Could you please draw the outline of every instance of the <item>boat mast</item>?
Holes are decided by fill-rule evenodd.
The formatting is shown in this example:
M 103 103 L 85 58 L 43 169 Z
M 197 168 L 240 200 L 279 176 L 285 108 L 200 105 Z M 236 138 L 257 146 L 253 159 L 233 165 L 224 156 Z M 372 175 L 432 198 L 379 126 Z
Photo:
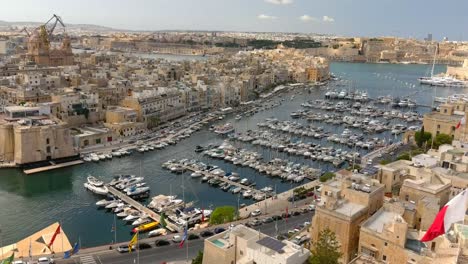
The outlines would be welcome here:
M 434 73 L 434 71 L 436 59 L 438 49 L 438 45 L 436 45 L 434 56 L 433 61 L 431 72 L 431 77 L 433 77 Z

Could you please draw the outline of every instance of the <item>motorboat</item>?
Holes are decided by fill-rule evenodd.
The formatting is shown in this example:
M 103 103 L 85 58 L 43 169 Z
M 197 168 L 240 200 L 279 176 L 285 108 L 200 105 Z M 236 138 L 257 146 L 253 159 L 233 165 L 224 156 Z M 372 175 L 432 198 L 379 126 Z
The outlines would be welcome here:
M 143 187 L 147 184 L 145 182 L 141 182 L 130 186 L 123 189 L 124 192 L 127 192 L 133 189 Z
M 144 216 L 142 217 L 141 217 L 134 221 L 132 223 L 133 226 L 138 226 L 146 223 L 150 221 L 148 216 Z
M 242 193 L 243 198 L 251 198 L 253 194 L 251 190 L 247 190 Z
M 155 228 L 159 225 L 159 222 L 155 221 L 154 222 L 150 222 L 145 224 L 143 224 L 133 229 L 132 232 L 135 233 L 144 232 L 149 231 Z
M 104 185 L 104 182 L 100 180 L 99 181 L 96 177 L 92 176 L 89 176 L 88 175 L 87 180 L 88 183 L 97 187 L 99 187 Z
M 127 215 L 123 220 L 126 221 L 132 221 L 132 222 L 137 219 L 141 217 L 141 213 L 140 212 L 135 210 L 136 211 L 129 212 L 131 213 Z
M 202 171 L 196 171 L 190 174 L 191 178 L 198 178 L 203 176 L 203 175 Z
M 120 200 L 118 200 L 116 201 L 111 203 L 105 206 L 106 209 L 112 209 L 117 207 L 122 204 Z
M 237 187 L 231 190 L 233 191 L 230 191 L 234 194 L 236 194 L 242 191 L 242 188 L 241 187 Z
M 104 207 L 109 204 L 116 201 L 117 200 L 113 197 L 108 197 L 108 198 L 100 200 L 101 201 L 96 202 L 96 205 L 100 207 Z
M 87 181 L 85 184 L 84 182 L 84 187 L 89 190 L 96 194 L 101 195 L 107 195 L 108 193 L 109 192 L 107 187 L 105 186 L 97 186 L 90 184 Z
M 154 237 L 158 236 L 165 235 L 167 234 L 167 230 L 164 228 L 161 228 L 153 230 L 148 233 L 148 237 Z
M 125 193 L 129 196 L 131 196 L 138 195 L 149 191 L 150 189 L 149 187 L 145 186 L 143 187 L 133 188 Z

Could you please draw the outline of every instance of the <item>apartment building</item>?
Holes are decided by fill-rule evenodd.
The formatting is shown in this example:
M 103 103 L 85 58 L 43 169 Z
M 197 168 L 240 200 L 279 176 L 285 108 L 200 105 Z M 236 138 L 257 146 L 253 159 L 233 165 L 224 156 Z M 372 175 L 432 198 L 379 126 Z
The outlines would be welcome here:
M 424 128 L 426 132 L 430 132 L 433 136 L 437 135 L 441 133 L 449 135 L 456 140 L 460 140 L 465 141 L 467 132 L 468 122 L 466 122 L 457 129 L 457 125 L 463 118 L 468 119 L 468 112 L 467 104 L 463 102 L 456 102 L 454 103 L 447 103 L 440 106 L 440 110 L 431 112 L 424 115 L 423 124 Z
M 312 241 L 317 241 L 320 232 L 325 229 L 328 228 L 335 233 L 340 244 L 343 255 L 341 259 L 341 263 L 347 263 L 355 257 L 358 252 L 359 228 L 363 221 L 364 221 L 380 209 L 383 203 L 384 195 L 384 185 L 363 175 L 358 175 L 354 174 L 348 177 L 339 178 L 323 183 L 321 194 L 321 202 L 317 205 L 315 214 L 312 220 L 311 231 L 311 235 Z
M 247 227 L 243 225 L 237 225 L 221 233 L 205 239 L 204 245 L 203 264 L 210 264 L 254 263 L 263 264 L 300 264 L 305 263 L 310 255 L 310 251 L 287 240 L 281 241 L 277 240 L 258 231 Z

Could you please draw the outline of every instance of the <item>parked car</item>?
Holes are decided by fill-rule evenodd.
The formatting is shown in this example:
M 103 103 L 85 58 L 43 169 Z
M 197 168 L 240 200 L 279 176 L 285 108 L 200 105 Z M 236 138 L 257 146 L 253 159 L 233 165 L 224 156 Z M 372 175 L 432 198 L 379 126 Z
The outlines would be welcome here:
M 200 233 L 201 238 L 202 237 L 209 237 L 214 235 L 215 234 L 211 231 L 207 230 Z
M 308 208 L 310 212 L 311 211 L 315 211 L 315 205 L 314 204 L 310 204 Z
M 42 257 L 38 259 L 37 263 L 40 264 L 51 264 L 55 263 L 54 259 L 53 259 L 49 257 Z
M 225 231 L 225 228 L 219 227 L 214 229 L 215 234 L 218 234 Z
M 305 227 L 306 226 L 310 226 L 308 225 L 312 224 L 308 221 L 307 221 L 303 223 Z
M 258 209 L 254 210 L 252 213 L 251 211 L 251 216 L 253 216 L 253 217 L 261 215 L 261 213 L 262 213 L 260 209 Z
M 140 250 L 142 250 L 151 248 L 151 245 L 147 243 L 139 243 L 136 245 L 132 246 L 132 250 L 134 250 L 138 248 Z
M 190 240 L 195 240 L 200 238 L 200 236 L 196 234 L 189 234 L 187 239 Z
M 275 220 L 271 217 L 266 217 L 268 218 L 265 218 L 261 221 L 264 223 L 270 223 L 274 221 Z
M 122 246 L 118 246 L 116 250 L 120 253 L 126 253 L 130 251 L 130 249 L 128 245 L 120 245 Z
M 296 211 L 292 212 L 293 217 L 294 216 L 297 216 L 301 214 L 299 211 Z
M 170 245 L 170 242 L 168 240 L 162 239 L 160 240 L 156 240 L 155 242 L 155 246 L 158 247 Z
M 256 219 L 253 220 L 249 223 L 251 227 L 252 226 L 258 226 L 262 224 L 262 222 L 260 220 Z
M 174 243 L 178 243 L 182 241 L 182 237 L 179 235 L 174 235 L 172 239 L 172 240 Z

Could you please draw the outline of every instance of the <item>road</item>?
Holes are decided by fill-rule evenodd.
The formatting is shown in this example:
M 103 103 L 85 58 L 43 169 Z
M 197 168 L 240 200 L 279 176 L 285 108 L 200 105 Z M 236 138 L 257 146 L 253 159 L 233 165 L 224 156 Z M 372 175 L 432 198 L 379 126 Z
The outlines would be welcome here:
M 74 256 L 70 259 L 66 260 L 56 260 L 56 263 L 61 264 L 75 264 L 79 263 L 86 264 L 121 264 L 136 263 L 137 254 L 136 252 L 126 253 L 119 253 L 114 250 L 103 250 L 103 251 L 87 254 L 80 253 L 79 255 Z M 182 249 L 178 247 L 178 244 L 173 243 L 167 246 L 159 247 L 154 247 L 154 241 L 162 238 L 156 238 L 152 239 L 145 239 L 146 242 L 152 245 L 152 249 L 147 249 L 139 251 L 139 264 L 150 264 L 161 263 L 171 261 L 187 260 L 187 250 L 185 245 Z M 307 221 L 310 223 L 314 212 L 309 212 L 296 216 L 291 216 L 286 223 L 285 219 L 277 221 L 278 232 L 276 231 L 275 222 L 257 226 L 256 229 L 271 236 L 286 232 Z M 188 241 L 188 259 L 191 260 L 197 255 L 198 251 L 203 251 L 204 243 L 204 238 Z

